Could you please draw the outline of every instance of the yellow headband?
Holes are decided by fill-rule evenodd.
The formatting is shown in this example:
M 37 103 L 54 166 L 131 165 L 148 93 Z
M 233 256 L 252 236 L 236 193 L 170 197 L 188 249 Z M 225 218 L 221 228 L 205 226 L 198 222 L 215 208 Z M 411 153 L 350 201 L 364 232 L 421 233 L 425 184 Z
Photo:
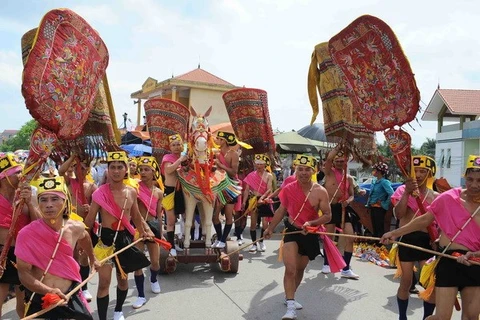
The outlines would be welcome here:
M 139 161 L 138 162 L 138 166 L 147 166 L 153 169 L 154 171 L 154 179 L 157 180 L 160 176 L 160 169 L 156 160 L 155 157 L 147 156 L 149 157 L 140 157 Z
M 312 156 L 305 155 L 299 154 L 298 156 L 297 154 L 294 164 L 297 166 L 304 166 L 312 168 L 314 170 L 316 170 L 317 166 L 317 160 Z
M 480 156 L 478 155 L 469 155 L 466 166 L 466 169 L 480 169 Z
M 254 159 L 255 164 L 265 164 L 266 166 L 270 166 L 270 160 L 268 156 L 264 154 L 255 154 Z
M 22 170 L 23 166 L 17 162 L 16 161 L 14 157 L 10 154 L 0 157 L 0 179 L 17 172 Z M 18 170 L 14 170 L 13 168 L 18 168 Z
M 107 162 L 112 162 L 116 161 L 123 162 L 126 164 L 128 164 L 128 158 L 125 151 L 116 151 L 114 152 L 108 152 L 107 158 Z
M 431 170 L 432 176 L 435 176 L 436 172 L 436 165 L 435 161 L 431 157 L 425 156 L 413 156 L 412 159 L 412 163 L 414 168 L 423 168 Z
M 183 141 L 183 140 L 179 134 L 173 134 L 175 135 L 171 135 L 168 137 L 170 145 L 172 142 L 179 141 L 180 141 L 181 144 Z
M 63 194 L 65 200 L 68 195 L 68 191 L 66 186 L 65 181 L 63 176 L 56 176 L 58 177 L 46 178 L 41 178 L 37 183 L 38 189 L 37 193 L 37 197 L 40 197 L 42 194 L 47 193 Z

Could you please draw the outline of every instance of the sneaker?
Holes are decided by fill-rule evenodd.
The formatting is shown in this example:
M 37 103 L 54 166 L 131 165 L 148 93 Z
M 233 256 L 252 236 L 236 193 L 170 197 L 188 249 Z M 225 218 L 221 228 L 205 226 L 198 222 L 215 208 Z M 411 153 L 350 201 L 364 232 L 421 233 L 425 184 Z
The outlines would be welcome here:
M 114 315 L 113 320 L 125 320 L 123 313 L 124 312 L 114 312 Z M 145 299 L 144 297 L 143 299 Z
M 258 252 L 257 251 L 257 246 L 256 244 L 252 244 L 249 250 L 249 252 L 254 253 Z
M 243 245 L 244 241 L 243 243 L 243 239 L 239 238 L 241 239 L 237 239 L 237 242 L 239 246 Z
M 225 248 L 226 244 L 224 242 L 220 241 L 218 241 L 218 243 L 215 248 L 217 249 L 221 249 Z
M 175 257 L 177 256 L 177 252 L 176 249 L 172 248 L 171 250 L 170 248 L 170 256 L 171 254 L 174 258 Z
M 331 273 L 331 270 L 329 265 L 323 265 L 321 272 L 324 274 L 328 274 Z
M 136 301 L 132 304 L 132 307 L 135 309 L 141 308 L 142 306 L 146 304 L 146 298 L 144 297 L 137 297 Z M 119 313 L 120 312 L 115 312 L 115 314 Z M 114 314 L 114 319 L 116 319 L 115 316 Z M 122 315 L 122 320 L 123 318 L 123 313 Z
M 303 306 L 295 300 L 294 301 L 294 305 L 296 310 L 304 309 L 303 308 Z M 287 301 L 285 298 L 284 303 L 284 305 L 287 305 Z
M 266 244 L 265 246 L 264 242 L 260 242 L 258 248 L 259 246 L 258 251 L 261 252 L 265 252 L 266 250 Z
M 215 240 L 215 242 L 210 246 L 213 248 L 217 248 L 218 245 L 220 241 L 219 240 Z
M 346 270 L 342 270 L 341 272 L 341 276 L 342 278 L 355 279 L 359 279 L 359 276 L 356 274 L 350 269 Z
M 295 307 L 294 302 L 293 300 L 289 300 L 288 302 L 287 300 L 287 311 L 283 317 L 282 316 L 282 320 L 292 320 L 297 319 L 296 311 Z
M 175 250 L 178 252 L 183 252 L 184 250 L 176 244 L 175 245 Z
M 161 290 L 160 286 L 159 281 L 155 281 L 157 282 L 153 282 L 149 283 L 151 284 L 151 291 L 156 294 L 160 293 L 161 291 Z
M 87 302 L 91 302 L 93 298 L 93 297 L 89 291 L 88 292 L 88 288 L 87 290 L 83 290 L 82 293 Z

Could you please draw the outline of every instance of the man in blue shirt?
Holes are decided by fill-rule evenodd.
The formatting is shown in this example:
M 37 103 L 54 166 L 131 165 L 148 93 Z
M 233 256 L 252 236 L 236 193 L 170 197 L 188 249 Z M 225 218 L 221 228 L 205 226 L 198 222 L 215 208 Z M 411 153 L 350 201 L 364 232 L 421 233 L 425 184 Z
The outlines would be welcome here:
M 388 165 L 382 162 L 379 162 L 373 165 L 373 170 L 372 174 L 375 178 L 373 179 L 369 197 L 366 205 L 370 212 L 373 230 L 371 230 L 374 237 L 381 237 L 384 233 L 385 216 L 390 205 L 391 197 L 394 192 L 390 181 L 384 177 L 388 174 Z

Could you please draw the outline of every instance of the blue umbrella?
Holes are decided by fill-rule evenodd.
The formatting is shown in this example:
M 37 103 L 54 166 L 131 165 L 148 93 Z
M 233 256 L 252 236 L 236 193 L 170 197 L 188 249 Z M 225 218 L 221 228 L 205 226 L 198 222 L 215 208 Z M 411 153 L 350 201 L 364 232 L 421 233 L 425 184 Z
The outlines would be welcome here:
M 142 144 L 130 144 L 126 145 L 121 145 L 120 147 L 124 150 L 131 156 L 141 156 L 145 154 L 143 153 L 147 153 L 151 155 L 152 151 L 152 148 L 153 147 Z

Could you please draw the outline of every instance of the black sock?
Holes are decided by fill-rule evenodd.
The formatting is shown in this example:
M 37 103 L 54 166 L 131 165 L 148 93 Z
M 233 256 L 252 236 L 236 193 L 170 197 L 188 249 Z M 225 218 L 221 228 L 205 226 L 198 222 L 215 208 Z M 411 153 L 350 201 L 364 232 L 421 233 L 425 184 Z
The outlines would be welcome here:
M 346 264 L 346 267 L 343 268 L 344 271 L 346 271 L 350 269 L 350 263 L 352 256 L 352 252 L 350 252 L 344 251 L 344 255 L 343 257 Z
M 150 270 L 150 282 L 153 283 L 157 282 L 158 281 L 157 278 L 159 270 L 153 270 L 151 267 Z
M 225 224 L 225 227 L 223 231 L 222 237 L 220 241 L 225 243 L 228 236 L 232 228 L 232 224 Z
M 242 228 L 238 226 L 235 226 L 235 235 L 237 238 L 237 240 L 240 239 L 242 232 Z
M 254 229 L 249 231 L 251 232 L 250 233 L 252 242 L 255 242 L 256 240 L 256 230 Z
M 175 248 L 174 237 L 174 231 L 167 231 L 167 240 L 172 246 L 172 248 Z
M 399 312 L 399 320 L 407 320 L 407 315 L 408 301 L 409 303 L 408 299 L 404 300 L 400 299 L 397 295 L 397 301 Z
M 122 308 L 127 296 L 128 290 L 122 290 L 117 287 L 117 299 L 115 309 L 114 311 L 117 312 L 121 312 L 122 310 Z
M 222 235 L 222 227 L 221 223 L 218 223 L 213 225 L 217 235 L 217 240 L 220 241 L 221 241 Z
M 109 295 L 105 295 L 107 296 L 100 298 L 101 297 L 97 297 L 96 302 L 97 300 L 97 305 L 98 315 L 100 320 L 107 320 L 107 315 L 109 300 Z
M 262 227 L 260 234 L 260 238 L 263 238 L 264 231 L 265 231 Z M 263 242 L 263 240 L 263 239 L 259 241 L 262 242 Z
M 144 277 L 143 273 L 140 275 L 134 275 L 134 278 L 138 293 L 138 296 L 141 297 L 145 297 L 144 288 L 144 281 L 145 277 Z
M 326 251 L 327 250 L 323 249 L 324 261 L 324 265 L 329 265 L 329 264 Z
M 80 273 L 82 281 L 84 281 L 89 276 L 90 272 L 90 267 L 88 266 L 84 266 L 80 265 Z M 87 290 L 88 288 L 88 283 L 84 283 L 86 284 L 82 287 L 82 290 Z
M 412 274 L 412 283 L 410 289 L 411 290 L 416 289 L 416 285 L 418 281 L 416 275 L 414 271 Z
M 436 305 L 428 302 L 427 301 L 423 301 L 424 313 L 423 319 L 424 319 L 433 314 L 434 310 Z

